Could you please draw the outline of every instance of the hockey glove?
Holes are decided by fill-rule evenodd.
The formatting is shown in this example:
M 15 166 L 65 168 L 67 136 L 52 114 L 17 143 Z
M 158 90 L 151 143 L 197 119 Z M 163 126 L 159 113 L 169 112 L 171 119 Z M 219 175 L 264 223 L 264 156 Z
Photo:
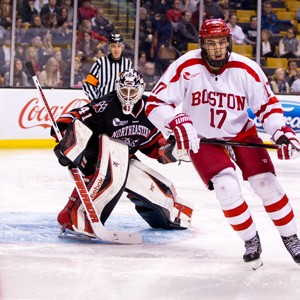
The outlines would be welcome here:
M 188 155 L 185 156 L 187 157 L 182 157 L 178 159 L 176 140 L 174 136 L 172 134 L 167 140 L 163 138 L 158 141 L 161 146 L 158 151 L 158 155 L 159 155 L 158 159 L 157 159 L 159 163 L 165 164 L 174 162 L 179 161 L 179 164 L 181 161 L 190 162 Z
M 58 127 L 62 135 L 63 137 L 69 124 L 75 119 L 80 117 L 79 113 L 76 111 L 73 111 L 69 112 L 60 116 L 56 121 Z M 52 127 L 50 132 L 51 136 L 55 138 L 56 142 L 59 142 L 53 127 Z
M 276 144 L 281 146 L 277 149 L 277 155 L 279 159 L 286 160 L 298 157 L 300 149 L 300 144 L 294 132 L 291 128 L 287 126 L 284 126 L 280 129 L 276 130 L 271 139 Z
M 68 125 L 67 129 L 63 138 L 54 148 L 54 152 L 58 159 L 59 163 L 63 166 L 79 166 L 81 162 L 83 155 L 85 149 L 89 140 L 92 135 L 92 131 L 83 123 L 78 119 L 74 119 L 74 121 Z
M 173 131 L 176 139 L 178 150 L 178 158 L 179 160 L 182 156 L 186 156 L 189 150 L 191 150 L 196 153 L 198 152 L 200 144 L 200 139 L 198 138 L 197 133 L 190 118 L 187 114 L 183 113 L 179 113 L 170 121 L 169 125 L 170 127 Z

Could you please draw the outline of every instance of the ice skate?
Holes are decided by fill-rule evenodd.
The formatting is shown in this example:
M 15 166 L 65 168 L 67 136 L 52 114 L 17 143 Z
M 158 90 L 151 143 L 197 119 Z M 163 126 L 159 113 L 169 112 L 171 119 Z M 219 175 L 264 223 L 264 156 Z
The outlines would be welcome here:
M 68 202 L 61 212 L 58 214 L 57 219 L 58 223 L 62 226 L 61 227 L 63 231 L 65 227 L 66 228 L 73 231 L 70 218 L 70 214 L 71 210 L 74 205 L 74 199 L 70 197 L 69 201 Z
M 296 234 L 288 237 L 282 237 L 283 242 L 286 248 L 291 255 L 295 262 L 300 265 L 300 241 L 297 236 Z
M 252 238 L 249 240 L 245 241 L 245 246 L 246 250 L 244 255 L 243 258 L 244 262 L 249 263 L 250 263 L 251 266 L 253 270 L 255 270 L 262 266 L 263 264 L 262 260 L 260 259 L 260 255 L 262 251 L 261 247 L 260 240 L 258 233 L 256 233 L 256 235 Z

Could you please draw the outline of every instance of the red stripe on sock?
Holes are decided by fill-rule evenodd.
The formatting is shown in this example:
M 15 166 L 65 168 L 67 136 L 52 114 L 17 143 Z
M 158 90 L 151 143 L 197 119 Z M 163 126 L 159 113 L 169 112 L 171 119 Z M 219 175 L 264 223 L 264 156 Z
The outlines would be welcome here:
M 294 216 L 293 210 L 291 210 L 289 214 L 288 214 L 284 217 L 280 219 L 277 220 L 273 220 L 274 224 L 277 226 L 282 226 L 287 224 L 291 221 L 293 220 Z
M 282 199 L 277 202 L 270 205 L 265 206 L 265 208 L 266 212 L 270 213 L 275 212 L 280 210 L 287 204 L 289 200 L 287 196 L 285 194 Z
M 226 217 L 230 218 L 231 217 L 235 217 L 240 215 L 245 212 L 248 208 L 248 206 L 246 202 L 244 201 L 241 205 L 235 208 L 228 210 L 223 210 L 223 212 L 225 216 Z
M 230 224 L 235 231 L 240 231 L 245 230 L 250 227 L 253 222 L 251 215 L 245 222 L 240 224 L 234 225 Z

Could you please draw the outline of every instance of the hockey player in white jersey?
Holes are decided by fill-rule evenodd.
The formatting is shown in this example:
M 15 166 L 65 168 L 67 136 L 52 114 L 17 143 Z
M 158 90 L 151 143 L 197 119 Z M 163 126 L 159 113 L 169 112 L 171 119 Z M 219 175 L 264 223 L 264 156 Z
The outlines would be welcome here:
M 258 136 L 255 124 L 248 116 L 247 109 L 250 108 L 257 116 L 274 143 L 281 145 L 277 151 L 279 159 L 289 159 L 300 150 L 300 144 L 293 130 L 285 125 L 281 104 L 271 90 L 267 78 L 259 66 L 254 61 L 232 52 L 230 30 L 222 19 L 204 20 L 199 33 L 200 39 L 200 49 L 189 51 L 172 63 L 157 83 L 148 99 L 146 107 L 146 113 L 152 123 L 157 126 L 167 137 L 172 131 L 175 135 L 179 150 L 182 154 L 189 153 L 192 163 L 203 181 L 209 189 L 214 189 L 222 210 L 229 223 L 243 241 L 246 249 L 243 258 L 244 262 L 250 262 L 254 270 L 263 264 L 260 258 L 262 250 L 259 236 L 246 201 L 241 192 L 239 181 L 235 170 L 237 165 L 241 170 L 244 180 L 248 180 L 253 190 L 261 199 L 266 211 L 281 235 L 284 244 L 296 263 L 300 264 L 300 242 L 298 238 L 293 209 L 287 196 L 276 178 L 274 167 L 266 149 L 260 148 L 233 147 L 230 152 L 234 154 L 234 163 L 223 145 L 211 144 L 200 144 L 199 139 L 206 138 L 246 142 L 263 143 Z M 182 113 L 175 115 L 174 108 L 182 104 Z

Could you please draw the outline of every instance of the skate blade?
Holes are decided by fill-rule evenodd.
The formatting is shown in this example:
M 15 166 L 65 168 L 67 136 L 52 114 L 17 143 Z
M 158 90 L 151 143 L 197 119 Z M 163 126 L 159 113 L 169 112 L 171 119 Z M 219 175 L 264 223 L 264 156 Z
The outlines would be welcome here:
M 91 241 L 92 239 L 92 238 L 86 235 L 77 233 L 78 232 L 72 231 L 66 228 L 62 228 L 60 234 L 59 233 L 58 238 L 62 239 L 66 239 L 80 241 Z
M 252 262 L 249 262 L 251 267 L 253 270 L 257 270 L 259 268 L 263 266 L 263 263 L 261 259 L 259 257 L 259 259 L 251 261 Z

